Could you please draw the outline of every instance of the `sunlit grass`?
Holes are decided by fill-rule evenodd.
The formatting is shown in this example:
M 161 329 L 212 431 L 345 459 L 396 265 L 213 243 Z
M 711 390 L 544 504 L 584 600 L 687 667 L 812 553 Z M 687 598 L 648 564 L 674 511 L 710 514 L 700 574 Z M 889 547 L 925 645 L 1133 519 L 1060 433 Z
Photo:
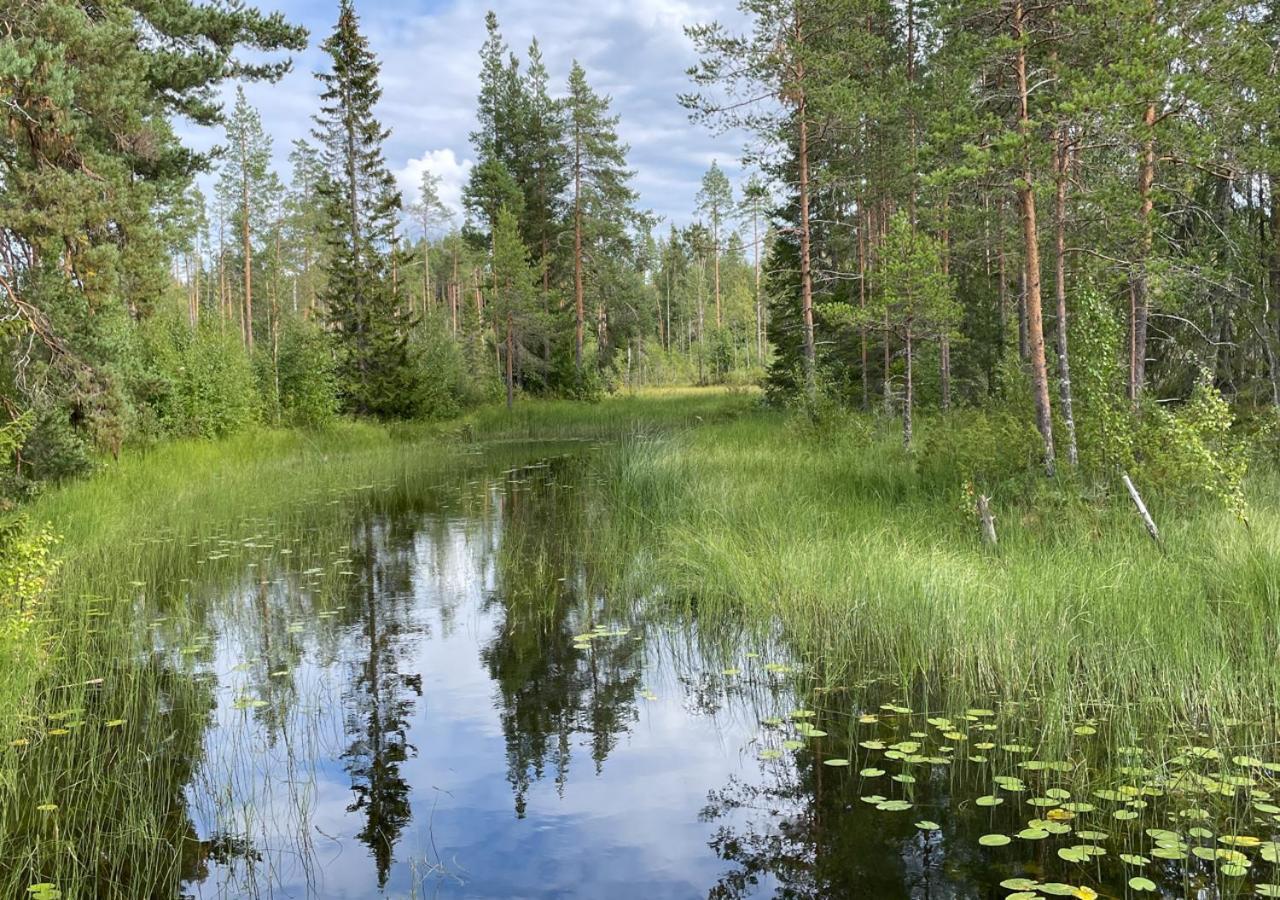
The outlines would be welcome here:
M 633 445 L 617 456 L 607 479 L 619 508 L 645 546 L 636 558 L 669 596 L 696 603 L 700 614 L 743 616 L 780 621 L 792 643 L 837 683 L 873 672 L 896 676 L 905 692 L 1038 698 L 1048 716 L 1066 724 L 1100 710 L 1126 725 L 1134 735 L 1171 726 L 1212 732 L 1233 718 L 1257 724 L 1253 739 L 1275 734 L 1269 713 L 1280 691 L 1276 613 L 1280 610 L 1280 526 L 1273 475 L 1255 477 L 1250 528 L 1216 507 L 1162 507 L 1158 485 L 1149 492 L 1166 537 L 1166 553 L 1158 551 L 1124 502 L 1053 504 L 1051 491 L 1037 495 L 1037 505 L 1005 501 L 997 509 L 1001 545 L 994 551 L 982 545 L 976 520 L 960 489 L 965 474 L 956 472 L 954 488 L 923 482 L 888 428 L 863 439 L 839 432 L 815 437 L 783 414 L 759 414 Z

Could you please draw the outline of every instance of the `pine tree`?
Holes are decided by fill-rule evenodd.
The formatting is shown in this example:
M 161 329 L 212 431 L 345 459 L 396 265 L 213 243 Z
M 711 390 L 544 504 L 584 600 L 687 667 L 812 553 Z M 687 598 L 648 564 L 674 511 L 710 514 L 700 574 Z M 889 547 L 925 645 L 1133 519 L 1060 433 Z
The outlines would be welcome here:
M 416 398 L 413 369 L 407 355 L 408 321 L 402 318 L 389 272 L 401 202 L 381 148 L 388 134 L 373 113 L 381 94 L 378 80 L 380 67 L 361 31 L 351 0 L 341 0 L 337 25 L 322 47 L 332 63 L 329 71 L 316 74 L 324 88 L 313 134 L 320 143 L 326 171 L 319 190 L 326 203 L 329 249 L 323 303 L 328 322 L 338 341 L 340 389 L 351 412 L 380 416 L 412 415 Z
M 292 173 L 292 179 L 286 199 L 287 229 L 286 241 L 291 255 L 294 281 L 294 307 L 296 312 L 299 294 L 305 302 L 304 311 L 308 318 L 315 316 L 318 299 L 322 292 L 326 250 L 324 236 L 327 220 L 326 202 L 320 193 L 320 185 L 325 175 L 324 163 L 316 146 L 304 140 L 295 138 L 289 157 Z
M 575 60 L 569 78 L 566 104 L 570 153 L 571 218 L 573 235 L 573 270 L 575 325 L 574 363 L 579 380 L 582 374 L 585 327 L 585 306 L 588 257 L 594 251 L 624 241 L 627 225 L 634 219 L 633 206 L 636 196 L 628 185 L 633 173 L 627 169 L 626 156 L 629 148 L 620 141 L 616 131 L 618 118 L 609 114 L 610 100 L 597 94 L 588 84 L 585 71 Z
M 711 166 L 704 176 L 696 199 L 698 210 L 706 216 L 711 234 L 712 249 L 714 260 L 714 296 L 717 329 L 723 325 L 721 293 L 721 270 L 720 263 L 723 241 L 722 227 L 725 216 L 731 211 L 733 204 L 732 188 L 727 177 L 714 160 Z
M 762 224 L 767 225 L 767 217 L 770 201 L 767 185 L 759 175 L 753 175 L 744 187 L 738 215 L 750 222 L 752 238 L 754 277 L 755 344 L 757 365 L 763 365 L 764 357 L 764 340 L 765 328 L 762 288 L 762 258 L 764 238 L 768 236 L 762 233 Z
M 120 343 L 103 337 L 151 314 L 156 298 L 163 298 L 170 268 L 156 217 L 210 159 L 182 146 L 169 119 L 176 114 L 205 127 L 221 124 L 220 88 L 225 78 L 275 79 L 287 71 L 290 63 L 274 54 L 305 48 L 306 31 L 243 4 L 207 4 L 184 0 L 147 3 L 82 4 L 68 0 L 3 4 L 0 62 L 0 311 L 8 324 L 0 338 L 0 393 L 7 416 L 31 410 L 63 430 L 74 426 L 118 450 L 123 404 L 112 352 Z M 255 52 L 255 61 L 236 58 L 241 49 Z
M 452 215 L 440 198 L 439 189 L 441 177 L 429 171 L 424 171 L 420 181 L 418 198 L 409 208 L 421 232 L 423 311 L 427 311 L 431 306 L 432 300 L 430 262 L 431 232 L 436 228 L 448 222 Z
M 228 144 L 226 162 L 218 182 L 218 191 L 228 206 L 235 210 L 232 224 L 238 235 L 241 259 L 242 293 L 241 297 L 242 335 L 246 348 L 251 354 L 254 348 L 254 311 L 253 276 L 255 253 L 255 236 L 260 235 L 267 226 L 277 183 L 270 168 L 272 141 L 263 129 L 260 114 L 247 100 L 242 87 L 238 87 L 234 106 L 225 130 Z
M 908 213 L 900 212 L 890 220 L 881 249 L 882 287 L 865 306 L 854 314 L 861 323 L 877 328 L 882 323 L 903 342 L 905 362 L 905 389 L 902 414 L 904 446 L 910 451 L 913 441 L 914 372 L 913 367 L 916 343 L 921 340 L 940 340 L 954 329 L 958 318 L 958 310 L 954 302 L 953 287 L 943 264 L 943 249 L 940 242 L 912 224 Z

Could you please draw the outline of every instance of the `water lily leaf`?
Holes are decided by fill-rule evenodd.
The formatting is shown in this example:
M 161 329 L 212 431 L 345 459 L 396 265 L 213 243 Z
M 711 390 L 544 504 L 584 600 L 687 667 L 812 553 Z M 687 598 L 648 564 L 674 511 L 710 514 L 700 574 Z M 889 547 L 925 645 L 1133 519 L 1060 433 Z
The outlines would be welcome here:
M 896 812 L 910 810 L 914 804 L 904 800 L 888 800 L 877 804 L 876 809 L 883 811 L 889 811 Z
M 832 767 L 846 767 L 850 765 L 850 760 L 843 758 L 831 758 L 823 761 L 824 765 Z
M 1149 879 L 1141 876 L 1136 876 L 1129 879 L 1128 884 L 1131 889 L 1138 892 L 1153 892 L 1157 890 L 1157 885 Z
M 992 833 L 981 836 L 978 840 L 980 845 L 990 847 L 997 847 L 1006 845 L 1011 843 L 1011 839 L 1008 835 Z
M 1119 856 L 1122 861 L 1129 865 L 1141 867 L 1147 865 L 1150 861 L 1148 858 L 1140 855 L 1125 853 L 1119 854 Z
M 984 807 L 993 807 L 1001 804 L 1005 801 L 1001 798 L 990 795 L 980 797 L 975 800 L 976 805 Z
M 885 770 L 871 767 L 861 769 L 859 774 L 864 777 L 873 778 L 882 776 L 885 774 Z
M 1009 890 L 1020 891 L 1031 891 L 1038 887 L 1038 882 L 1027 878 L 1019 877 L 1015 877 L 1000 882 L 1001 887 Z
M 940 830 L 941 826 L 937 823 L 930 820 L 923 820 L 915 823 L 915 826 L 922 831 L 935 831 Z
M 1050 835 L 1048 831 L 1040 828 L 1027 828 L 1017 832 L 1017 837 L 1026 840 L 1041 840 L 1046 838 Z

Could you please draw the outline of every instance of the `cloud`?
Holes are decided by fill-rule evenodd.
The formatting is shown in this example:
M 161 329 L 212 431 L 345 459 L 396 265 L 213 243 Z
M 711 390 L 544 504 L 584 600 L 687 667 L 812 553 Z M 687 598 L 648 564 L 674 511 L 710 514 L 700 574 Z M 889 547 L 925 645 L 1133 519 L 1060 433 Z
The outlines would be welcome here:
M 445 202 L 460 210 L 460 190 L 473 154 L 469 141 L 479 83 L 479 50 L 484 40 L 484 10 L 491 7 L 498 16 L 505 40 L 522 58 L 533 36 L 538 38 L 556 93 L 561 93 L 573 60 L 581 62 L 596 90 L 612 96 L 622 138 L 633 147 L 629 160 L 642 206 L 679 225 L 691 221 L 699 179 L 714 158 L 738 185 L 743 177 L 737 162 L 745 140 L 742 134 L 715 136 L 689 122 L 676 97 L 691 87 L 685 73 L 696 57 L 683 28 L 701 22 L 720 21 L 733 26 L 742 24 L 735 0 L 594 0 L 588 5 L 532 0 L 492 0 L 484 6 L 467 0 L 356 0 L 362 27 L 382 65 L 381 82 L 384 93 L 377 112 L 392 132 L 386 147 L 387 160 L 406 192 L 406 203 L 416 198 L 417 181 L 425 168 L 442 176 Z M 264 123 L 275 138 L 277 164 L 286 176 L 290 140 L 308 135 L 319 92 L 313 73 L 326 65 L 318 45 L 331 31 L 337 8 L 307 0 L 256 0 L 264 8 L 278 8 L 291 20 L 311 29 L 311 46 L 295 60 L 294 70 L 277 85 L 248 85 L 245 92 L 263 113 Z M 209 147 L 219 136 L 183 130 L 194 146 Z
M 460 223 L 463 213 L 462 192 L 474 164 L 471 159 L 459 160 L 452 148 L 442 148 L 428 151 L 419 157 L 410 159 L 405 165 L 395 171 L 395 178 L 404 198 L 406 207 L 419 199 L 419 187 L 424 172 L 430 172 L 440 179 L 439 189 L 440 199 L 453 213 L 456 221 Z

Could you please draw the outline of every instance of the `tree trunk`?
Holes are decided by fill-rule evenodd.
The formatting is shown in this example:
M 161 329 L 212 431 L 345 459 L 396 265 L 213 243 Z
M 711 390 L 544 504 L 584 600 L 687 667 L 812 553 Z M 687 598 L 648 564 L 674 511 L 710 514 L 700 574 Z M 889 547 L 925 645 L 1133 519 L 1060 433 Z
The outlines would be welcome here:
M 939 346 L 940 355 L 941 405 L 944 411 L 949 409 L 951 404 L 951 378 L 950 335 L 945 325 L 940 333 Z M 944 196 L 943 203 L 943 225 L 941 233 L 942 255 L 941 263 L 944 280 L 949 281 L 950 265 L 950 233 L 947 222 L 948 198 Z
M 761 248 L 759 232 L 759 210 L 757 197 L 757 205 L 753 207 L 754 277 L 754 289 L 756 332 L 756 349 L 757 365 L 763 366 L 763 345 L 764 339 L 763 314 L 761 290 Z
M 804 88 L 800 86 L 796 102 L 796 113 L 798 121 L 799 204 L 800 208 L 800 266 L 805 378 L 807 394 L 812 398 L 816 395 L 816 353 L 814 329 L 811 258 L 809 141 L 807 115 L 807 100 Z M 803 44 L 803 35 L 797 6 L 795 26 L 797 44 Z M 803 85 L 805 74 L 804 66 L 802 61 L 797 67 L 797 82 Z
M 247 161 L 242 147 L 242 203 L 241 207 L 242 229 L 243 278 L 244 294 L 243 310 L 244 320 L 244 339 L 246 348 L 251 355 L 253 351 L 253 314 L 252 291 L 252 249 L 250 235 L 250 212 Z
M 721 283 L 719 222 L 719 215 L 717 211 L 713 216 L 713 227 L 712 231 L 714 260 L 714 292 L 717 329 L 722 326 Z
M 912 449 L 913 427 L 912 415 L 913 411 L 913 343 L 912 324 L 908 318 L 905 331 L 905 385 L 903 407 L 903 437 L 904 447 L 909 453 Z
M 1078 464 L 1078 451 L 1074 418 L 1069 358 L 1068 317 L 1066 294 L 1066 205 L 1069 164 L 1069 150 L 1066 125 L 1059 129 L 1056 163 L 1055 226 L 1055 296 L 1057 311 L 1057 348 L 1060 382 L 1060 400 L 1063 423 L 1066 430 L 1068 464 L 1074 470 Z
M 514 333 L 513 314 L 509 311 L 507 316 L 506 343 L 506 381 L 507 407 L 509 411 L 513 408 L 514 398 Z
M 1144 137 L 1139 169 L 1138 185 L 1139 203 L 1139 231 L 1138 253 L 1132 281 L 1131 348 L 1129 395 L 1134 403 L 1140 399 L 1145 383 L 1145 367 L 1149 312 L 1149 289 L 1147 266 L 1153 246 L 1153 201 L 1151 191 L 1154 180 L 1155 162 L 1155 138 L 1154 131 L 1156 112 L 1155 103 L 1148 103 L 1143 116 Z
M 581 135 L 575 132 L 574 193 L 574 288 L 576 321 L 575 342 L 575 366 L 577 371 L 581 376 L 585 325 L 585 304 L 583 274 L 582 244 L 581 161 Z
M 861 217 L 862 223 L 858 230 L 859 301 L 859 309 L 865 315 L 867 299 L 867 281 L 868 271 L 867 260 L 868 238 L 867 232 L 870 222 L 870 215 L 864 204 Z M 862 406 L 863 410 L 869 409 L 869 385 L 867 329 L 865 321 L 859 326 L 861 372 Z
M 1052 419 L 1049 396 L 1041 304 L 1041 283 L 1036 208 L 1033 175 L 1027 150 L 1024 145 L 1021 181 L 1017 191 L 1022 219 L 1026 280 L 1025 302 L 1029 348 L 1037 423 L 1043 441 L 1045 473 L 1051 477 L 1056 473 Z M 1025 143 L 1031 141 L 1027 69 L 1022 0 L 1015 0 L 1013 19 L 1014 37 L 1017 42 L 1016 65 L 1019 101 L 1019 130 Z

